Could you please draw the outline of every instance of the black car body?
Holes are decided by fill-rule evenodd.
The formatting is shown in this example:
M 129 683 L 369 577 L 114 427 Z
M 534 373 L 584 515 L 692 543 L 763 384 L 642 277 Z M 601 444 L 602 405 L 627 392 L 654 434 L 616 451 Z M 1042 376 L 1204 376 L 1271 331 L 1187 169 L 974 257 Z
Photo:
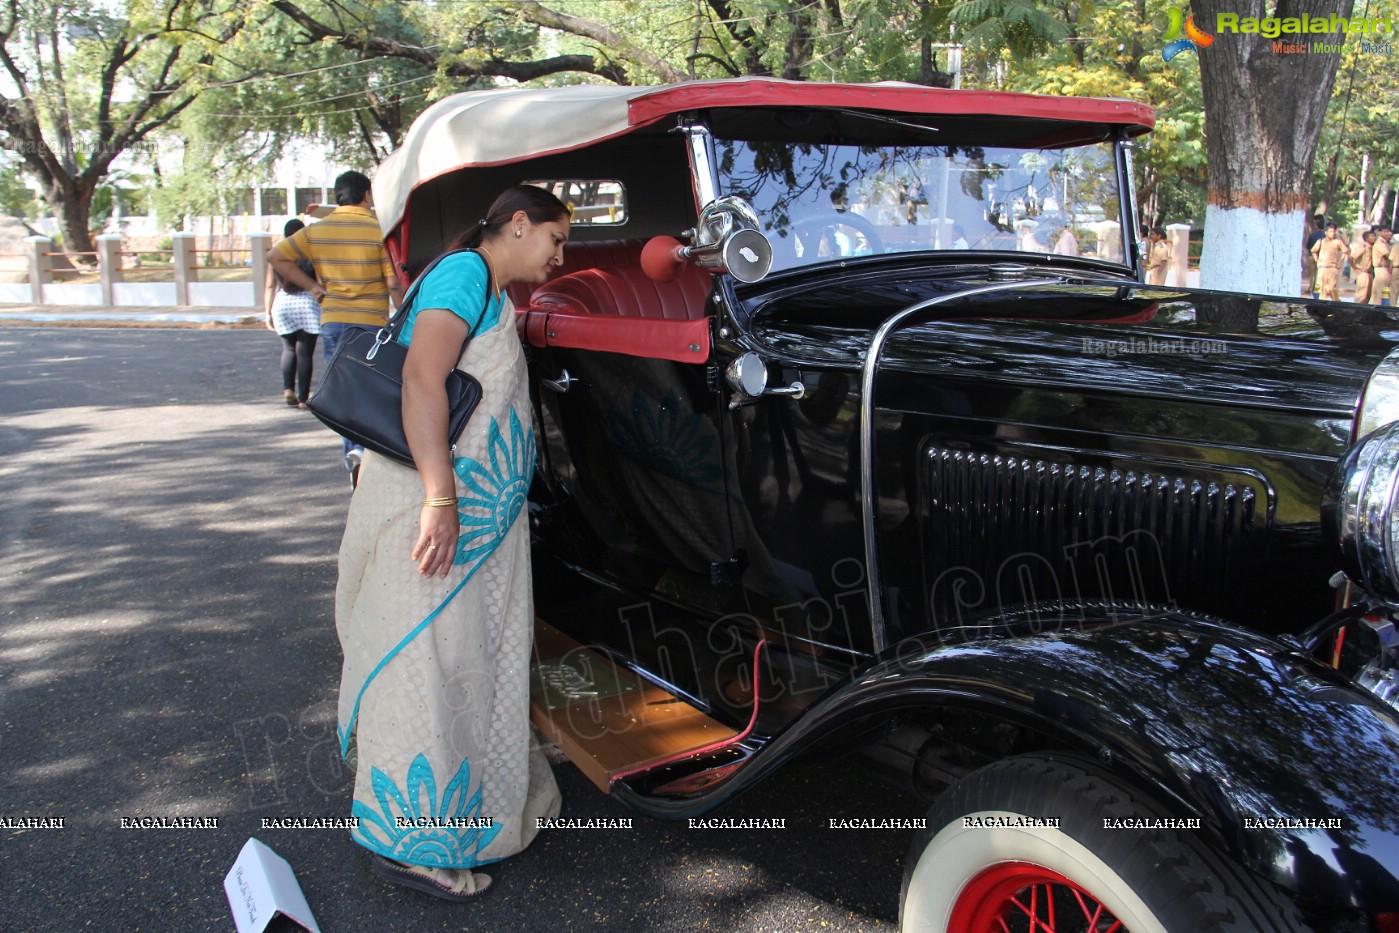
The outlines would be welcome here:
M 390 252 L 410 276 L 510 182 L 539 182 L 582 201 L 561 276 L 515 299 L 534 377 L 539 468 L 531 503 L 540 619 L 535 721 L 601 786 L 645 814 L 702 815 L 816 744 L 851 740 L 937 798 L 904 872 L 906 929 L 1011 930 L 1056 903 L 1062 929 L 1090 929 L 1109 913 L 1126 929 L 1309 929 L 1358 912 L 1383 925 L 1399 907 L 1399 726 L 1395 716 L 1392 511 L 1399 326 L 1389 310 L 1142 284 L 1130 183 L 1130 144 L 1153 125 L 1150 110 L 1130 102 L 751 79 L 667 87 L 465 93 L 428 111 L 375 183 Z M 518 141 L 475 140 L 501 111 L 528 115 Z M 1183 889 L 1214 891 L 1234 926 L 1219 923 Z

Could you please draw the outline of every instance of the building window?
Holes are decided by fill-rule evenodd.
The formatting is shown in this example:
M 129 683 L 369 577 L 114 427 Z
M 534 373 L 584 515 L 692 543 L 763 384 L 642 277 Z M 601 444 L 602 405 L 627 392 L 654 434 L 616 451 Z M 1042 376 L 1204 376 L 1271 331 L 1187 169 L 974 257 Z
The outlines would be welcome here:
M 295 191 L 295 214 L 304 214 L 312 204 L 327 204 L 326 192 L 320 187 L 297 187 Z M 329 199 L 333 202 L 333 196 Z
M 284 216 L 289 214 L 287 193 L 285 188 L 260 188 L 259 192 L 260 216 Z

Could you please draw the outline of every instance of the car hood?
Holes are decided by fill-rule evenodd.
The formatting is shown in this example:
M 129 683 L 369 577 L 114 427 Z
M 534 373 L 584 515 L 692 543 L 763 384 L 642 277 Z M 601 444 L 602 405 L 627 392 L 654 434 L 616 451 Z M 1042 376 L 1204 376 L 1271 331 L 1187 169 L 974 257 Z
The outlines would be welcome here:
M 942 270 L 853 271 L 774 283 L 741 294 L 753 338 L 781 358 L 817 365 L 859 366 L 878 325 L 904 308 L 933 298 L 949 299 L 915 316 L 889 340 L 879 363 L 882 372 L 932 371 L 965 379 L 1082 388 L 1111 384 L 1114 392 L 1146 396 L 1190 396 L 1197 401 L 1345 416 L 1353 415 L 1370 374 L 1399 343 L 1399 315 L 1387 308 L 1190 289 L 1154 287 L 1132 281 L 1072 273 L 1050 280 L 1050 272 L 1032 271 L 1012 290 L 956 297 L 957 293 L 997 283 L 987 266 Z

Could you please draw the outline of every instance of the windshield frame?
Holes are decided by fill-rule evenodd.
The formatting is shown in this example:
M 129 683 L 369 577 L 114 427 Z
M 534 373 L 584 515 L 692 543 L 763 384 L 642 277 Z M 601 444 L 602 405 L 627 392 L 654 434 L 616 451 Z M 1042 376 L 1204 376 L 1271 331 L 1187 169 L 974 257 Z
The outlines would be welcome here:
M 1135 200 L 1130 171 L 1130 155 L 1120 131 L 1094 143 L 1062 146 L 964 145 L 958 142 L 908 143 L 861 146 L 858 141 L 842 140 L 826 143 L 715 137 L 703 123 L 695 122 L 680 127 L 689 137 L 696 193 L 702 205 L 716 196 L 733 194 L 748 200 L 760 216 L 778 257 L 773 274 L 849 261 L 926 254 L 941 258 L 990 255 L 1001 261 L 1027 260 L 1034 253 L 1036 263 L 1072 258 L 1135 274 L 1140 263 L 1134 229 L 1118 219 L 1133 216 Z M 926 242 L 905 241 L 892 248 L 879 244 L 878 250 L 845 247 L 818 256 L 792 240 L 791 217 L 774 216 L 771 201 L 735 181 L 732 161 L 735 153 L 746 157 L 763 148 L 795 154 L 803 152 L 883 153 L 872 173 L 856 172 L 855 183 L 865 182 L 915 153 L 925 165 L 941 163 L 946 169 L 935 192 L 926 192 L 899 205 L 907 212 L 905 230 L 921 228 Z M 1088 248 L 1081 252 L 1072 241 L 1056 255 L 1056 242 L 1044 242 L 1048 227 L 1033 239 L 1018 240 L 1020 233 L 1038 230 L 1041 211 L 1013 207 L 993 215 L 991 203 L 976 205 L 986 209 L 982 218 L 991 228 L 981 247 L 966 239 L 966 252 L 953 248 L 951 201 L 946 192 L 958 184 L 949 180 L 953 172 L 993 174 L 1013 171 L 1008 157 L 1032 155 L 1047 170 L 1039 185 L 1047 185 L 1050 169 L 1063 173 L 1071 163 L 1087 185 L 1101 192 L 1088 212 L 1079 198 L 1056 207 L 1048 221 L 1069 232 L 1069 241 L 1088 239 Z M 819 213 L 830 223 L 854 215 L 854 227 L 865 215 L 857 209 L 832 207 Z M 990 153 L 993 170 L 954 161 L 975 152 Z M 831 196 L 831 177 L 808 178 L 819 195 Z M 1093 158 L 1065 159 L 1070 153 L 1095 151 Z M 854 233 L 823 239 L 860 240 L 860 233 Z M 962 193 L 963 207 L 982 199 Z M 1097 225 L 1090 236 L 1085 229 L 1090 222 Z M 924 207 L 931 198 L 938 204 Z

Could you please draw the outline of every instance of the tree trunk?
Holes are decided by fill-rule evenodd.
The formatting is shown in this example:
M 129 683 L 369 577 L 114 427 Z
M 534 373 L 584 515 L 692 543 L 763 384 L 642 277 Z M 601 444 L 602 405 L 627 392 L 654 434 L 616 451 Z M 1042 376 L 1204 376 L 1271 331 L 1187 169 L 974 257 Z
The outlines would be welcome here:
M 1367 219 L 1370 225 L 1376 225 L 1384 222 L 1391 191 L 1391 182 L 1387 180 L 1378 185 L 1368 212 Z
M 44 188 L 44 198 L 54 213 L 59 230 L 62 234 L 64 251 L 76 265 L 91 265 L 96 262 L 92 255 L 73 255 L 77 254 L 91 254 L 96 250 L 89 227 L 94 188 L 78 183 L 67 183 L 61 180 L 47 183 Z
M 56 218 L 64 239 L 64 250 L 75 263 L 81 265 L 93 265 L 96 261 L 94 256 L 90 255 L 96 251 L 89 227 L 90 219 L 90 198 L 83 202 L 65 201 L 56 212 Z
M 1312 166 L 1339 62 L 1337 52 L 1316 53 L 1312 44 L 1338 45 L 1346 41 L 1346 33 L 1282 34 L 1275 41 L 1256 33 L 1227 32 L 1217 29 L 1217 14 L 1299 20 L 1304 16 L 1330 20 L 1332 13 L 1349 20 L 1352 0 L 1279 0 L 1272 11 L 1260 0 L 1192 0 L 1196 27 L 1214 36 L 1214 42 L 1199 51 L 1208 153 L 1207 168 L 1208 196 L 1201 270 L 1201 287 L 1291 296 L 1301 293 L 1301 260 Z M 1310 50 L 1304 54 L 1282 52 L 1281 45 L 1304 45 Z
M 790 80 L 804 80 L 807 68 L 811 61 L 813 41 L 813 9 L 802 0 L 794 0 L 793 4 L 786 15 L 792 31 L 785 46 L 786 51 L 780 77 Z

